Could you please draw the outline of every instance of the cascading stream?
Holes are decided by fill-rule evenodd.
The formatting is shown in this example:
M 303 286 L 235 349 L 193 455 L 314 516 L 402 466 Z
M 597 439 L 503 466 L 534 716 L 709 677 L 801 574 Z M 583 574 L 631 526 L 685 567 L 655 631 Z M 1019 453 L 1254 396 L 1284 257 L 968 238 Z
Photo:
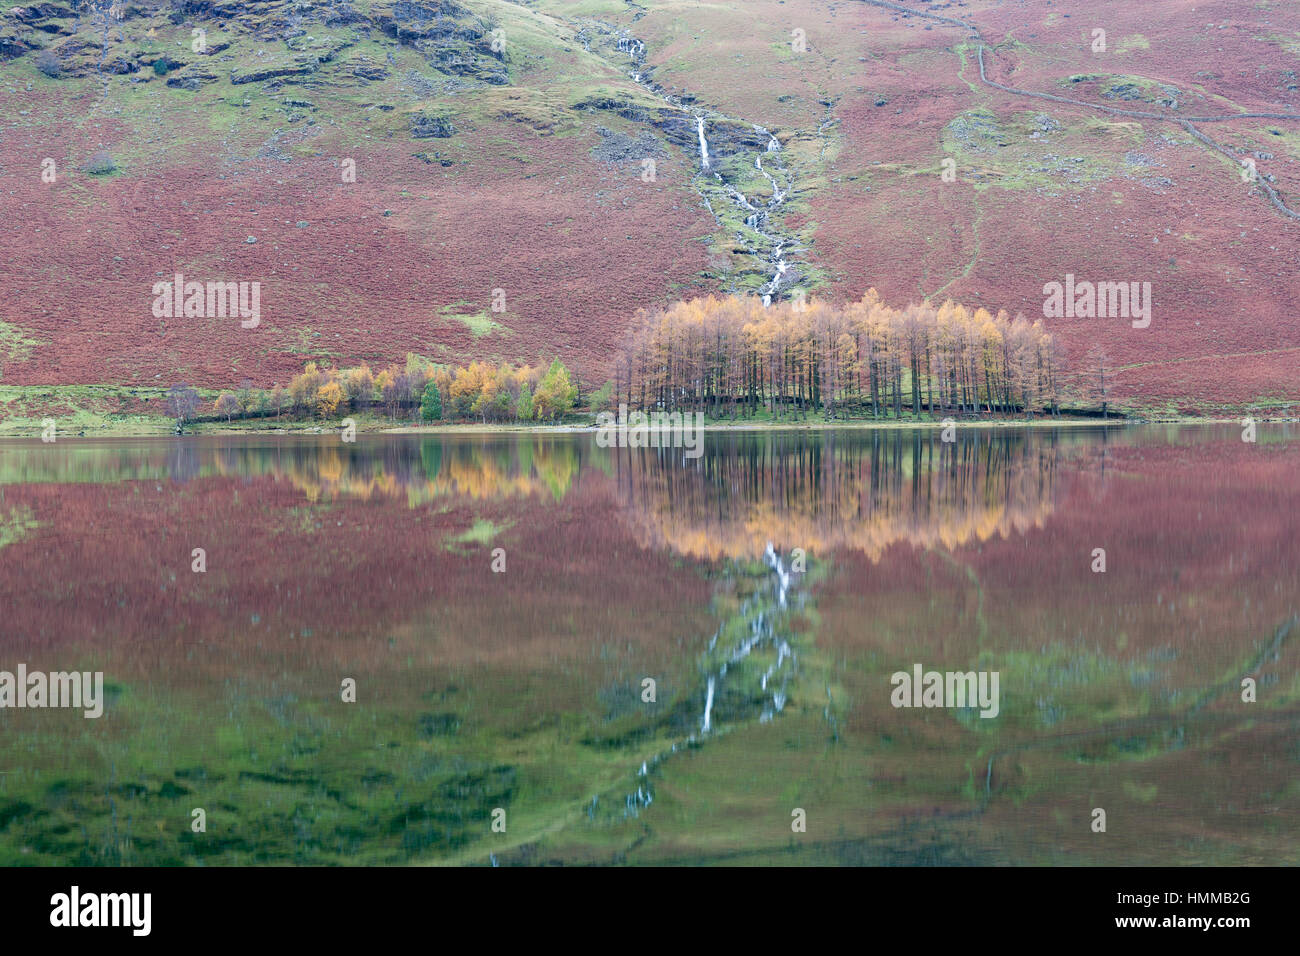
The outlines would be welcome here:
M 706 170 L 710 168 L 709 154 L 705 132 L 705 121 L 702 115 L 696 115 L 697 129 L 702 168 Z
M 756 155 L 755 164 L 772 188 L 772 195 L 760 208 L 717 171 L 709 149 L 707 126 L 710 116 L 726 121 L 738 122 L 730 117 L 684 102 L 652 81 L 644 65 L 646 47 L 642 41 L 623 32 L 617 38 L 617 51 L 627 54 L 633 65 L 628 74 L 634 83 L 669 105 L 690 115 L 694 119 L 702 174 L 711 172 L 732 203 L 749 214 L 744 223 L 766 247 L 766 253 L 761 253 L 770 277 L 759 291 L 765 305 L 770 305 L 785 284 L 790 264 L 786 256 L 797 244 L 793 235 L 783 235 L 772 219 L 772 214 L 784 204 L 793 184 L 793 176 L 780 160 L 781 142 L 763 126 L 748 123 L 755 131 L 768 136 L 765 153 L 773 157 L 778 172 L 787 181 L 784 189 L 762 163 L 763 152 Z M 710 213 L 717 220 L 717 213 L 704 189 L 700 188 L 701 195 Z M 591 48 L 584 29 L 582 35 L 586 50 Z

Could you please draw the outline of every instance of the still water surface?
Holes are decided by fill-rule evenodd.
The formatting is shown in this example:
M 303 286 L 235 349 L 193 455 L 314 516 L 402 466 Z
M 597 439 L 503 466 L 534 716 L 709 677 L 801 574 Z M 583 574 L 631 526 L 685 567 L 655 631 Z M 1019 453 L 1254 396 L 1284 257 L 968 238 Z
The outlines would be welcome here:
M 215 439 L 0 444 L 0 669 L 104 671 L 106 704 L 99 720 L 68 710 L 0 709 L 0 864 L 456 863 L 1232 864 L 1300 862 L 1300 682 L 1295 647 L 1300 587 L 1300 436 L 1277 425 L 1244 444 L 1236 427 L 963 431 L 948 445 L 933 431 L 713 433 L 697 461 L 670 451 L 598 448 L 591 434 Z M 893 707 L 892 674 L 923 670 L 998 673 L 998 716 L 984 719 L 977 707 Z M 1242 679 L 1254 680 L 1256 701 L 1243 702 Z

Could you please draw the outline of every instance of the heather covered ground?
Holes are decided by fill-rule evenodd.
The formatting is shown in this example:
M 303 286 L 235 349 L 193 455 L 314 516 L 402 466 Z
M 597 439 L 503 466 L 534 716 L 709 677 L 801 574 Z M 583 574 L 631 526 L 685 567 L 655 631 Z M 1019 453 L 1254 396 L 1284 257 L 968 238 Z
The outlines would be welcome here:
M 764 238 L 745 225 L 724 186 L 761 205 L 773 197 L 766 170 L 787 190 L 765 231 L 781 238 L 788 271 L 778 297 L 797 291 L 847 301 L 874 287 L 896 308 L 928 296 L 1040 316 L 1044 284 L 1072 274 L 1084 280 L 1151 282 L 1154 321 L 1144 330 L 1116 318 L 1048 320 L 1077 378 L 1092 375 L 1104 355 L 1116 405 L 1138 412 L 1201 414 L 1287 408 L 1297 397 L 1295 324 L 1290 315 L 1300 228 L 1239 167 L 1247 158 L 1285 206 L 1300 182 L 1300 120 L 1258 117 L 1193 124 L 1232 155 L 1215 152 L 1179 119 L 1297 111 L 1300 24 L 1286 5 L 1164 0 L 1151 4 L 959 1 L 911 4 L 916 13 L 862 0 L 748 0 L 744 3 L 468 0 L 394 4 L 356 1 L 301 9 L 277 2 L 201 6 L 34 4 L 0 13 L 0 87 L 6 108 L 0 135 L 0 276 L 7 306 L 0 320 L 0 399 L 20 419 L 147 415 L 149 390 L 183 380 L 202 389 L 283 383 L 308 361 L 385 364 L 415 352 L 437 362 L 563 360 L 587 381 L 605 380 L 638 310 L 709 292 L 755 292 L 771 268 Z M 150 313 L 152 283 L 177 272 L 199 279 L 249 279 L 264 283 L 264 319 L 255 330 L 223 318 L 157 318 Z M 989 82 L 1108 108 L 1154 112 L 1155 120 L 1018 95 L 980 78 L 980 45 Z M 705 116 L 715 165 L 703 171 L 685 104 Z M 765 141 L 753 125 L 776 137 L 780 155 L 755 168 Z M 207 52 L 191 50 L 193 29 L 207 30 Z M 50 76 L 36 62 L 46 52 L 58 60 Z M 1106 31 L 1106 50 L 1094 50 L 1094 30 Z M 112 170 L 89 171 L 106 154 Z

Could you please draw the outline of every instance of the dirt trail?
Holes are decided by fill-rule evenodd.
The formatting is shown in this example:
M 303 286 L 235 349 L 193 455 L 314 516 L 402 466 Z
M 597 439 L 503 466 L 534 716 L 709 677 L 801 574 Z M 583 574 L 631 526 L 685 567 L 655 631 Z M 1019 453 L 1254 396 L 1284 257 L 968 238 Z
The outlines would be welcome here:
M 1188 116 L 1152 111 L 1126 110 L 1053 94 L 1019 89 L 992 80 L 987 76 L 984 55 L 988 42 L 974 25 L 966 21 L 924 11 L 886 0 L 859 0 L 865 4 L 965 29 L 978 44 L 977 54 L 981 81 L 989 86 L 1011 94 L 1077 106 L 1112 115 L 1174 123 L 1181 126 L 1200 142 L 1221 154 L 1237 165 L 1241 164 L 1240 157 L 1194 126 L 1193 123 L 1222 122 L 1239 119 L 1263 119 L 1300 120 L 1300 114 L 1288 113 L 1256 112 L 1200 116 Z M 1300 213 L 1286 205 L 1276 190 L 1263 177 L 1255 176 L 1253 181 L 1280 212 L 1292 219 L 1300 220 Z

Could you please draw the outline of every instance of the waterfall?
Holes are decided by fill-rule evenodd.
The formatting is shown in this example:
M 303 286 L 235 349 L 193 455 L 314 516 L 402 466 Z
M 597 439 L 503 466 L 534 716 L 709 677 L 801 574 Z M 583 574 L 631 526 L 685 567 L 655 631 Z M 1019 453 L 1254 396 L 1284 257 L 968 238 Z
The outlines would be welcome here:
M 768 542 L 764 556 L 765 560 L 775 573 L 777 578 L 779 606 L 785 608 L 790 581 L 789 573 L 784 569 L 782 561 L 775 551 L 772 543 Z M 782 642 L 782 648 L 788 651 L 788 646 Z
M 709 676 L 707 684 L 707 694 L 701 730 L 702 733 L 708 733 L 711 727 L 711 712 L 713 703 L 715 687 L 715 677 Z
M 749 619 L 749 630 L 746 638 L 733 648 L 729 656 L 707 680 L 706 697 L 701 725 L 701 735 L 712 731 L 712 710 L 716 693 L 731 668 L 747 659 L 757 647 L 767 647 L 776 651 L 777 659 L 760 677 L 760 689 L 770 695 L 760 715 L 760 722 L 766 722 L 783 710 L 786 701 L 785 684 L 797 658 L 788 641 L 777 631 L 777 624 L 787 605 L 792 576 L 784 566 L 772 543 L 768 542 L 763 559 L 772 573 L 772 588 L 767 593 L 761 590 L 742 605 L 741 615 Z M 769 683 L 779 673 L 783 678 L 780 688 L 769 690 Z M 710 641 L 709 650 L 713 650 L 722 631 L 718 630 Z M 787 661 L 792 667 L 786 670 Z
M 796 236 L 783 236 L 781 223 L 773 223 L 770 213 L 783 205 L 787 198 L 787 190 L 794 185 L 793 174 L 781 163 L 781 143 L 767 128 L 757 124 L 748 124 L 767 141 L 755 156 L 755 168 L 767 179 L 772 191 L 770 198 L 758 207 L 727 181 L 722 172 L 714 170 L 707 137 L 705 111 L 658 85 L 652 78 L 652 69 L 644 66 L 645 46 L 642 41 L 624 33 L 617 37 L 617 48 L 632 60 L 633 68 L 626 72 L 632 81 L 664 102 L 694 117 L 701 165 L 704 171 L 713 172 L 713 177 L 731 201 L 747 213 L 744 222 L 767 246 L 767 253 L 753 253 L 764 258 L 771 271 L 769 281 L 758 291 L 765 306 L 770 304 L 787 280 L 788 264 L 784 256 L 787 247 L 798 252 Z M 703 202 L 715 220 L 721 222 L 712 202 L 697 180 Z M 776 176 L 765 167 L 762 160 L 765 154 L 771 156 L 775 164 Z M 735 122 L 731 118 L 715 112 L 714 116 L 725 122 Z M 777 176 L 785 183 L 785 190 Z

